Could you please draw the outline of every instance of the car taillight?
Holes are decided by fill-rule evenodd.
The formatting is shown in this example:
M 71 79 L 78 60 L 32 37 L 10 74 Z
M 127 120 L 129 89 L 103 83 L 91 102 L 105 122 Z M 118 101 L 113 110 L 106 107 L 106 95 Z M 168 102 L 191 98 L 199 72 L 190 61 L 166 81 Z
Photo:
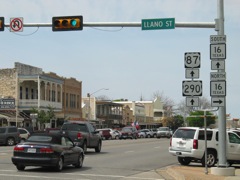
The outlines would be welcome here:
M 15 146 L 14 149 L 15 152 L 20 152 L 24 151 L 24 148 L 23 147 Z
M 49 148 L 41 148 L 40 151 L 40 153 L 53 153 L 54 152 L 53 149 Z
M 81 133 L 79 131 L 77 134 L 77 139 L 82 139 L 83 138 Z
M 198 140 L 194 139 L 193 142 L 193 149 L 198 149 Z

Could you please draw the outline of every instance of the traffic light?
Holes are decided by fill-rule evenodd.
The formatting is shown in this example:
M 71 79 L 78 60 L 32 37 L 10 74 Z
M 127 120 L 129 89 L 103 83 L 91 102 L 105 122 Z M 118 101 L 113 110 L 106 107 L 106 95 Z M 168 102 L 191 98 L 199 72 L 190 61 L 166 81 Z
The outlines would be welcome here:
M 5 27 L 4 21 L 4 17 L 0 17 L 0 31 L 4 31 L 4 25 Z
M 61 17 L 53 17 L 52 20 L 52 31 L 67 31 L 82 30 L 83 28 L 83 17 L 81 16 L 63 16 Z

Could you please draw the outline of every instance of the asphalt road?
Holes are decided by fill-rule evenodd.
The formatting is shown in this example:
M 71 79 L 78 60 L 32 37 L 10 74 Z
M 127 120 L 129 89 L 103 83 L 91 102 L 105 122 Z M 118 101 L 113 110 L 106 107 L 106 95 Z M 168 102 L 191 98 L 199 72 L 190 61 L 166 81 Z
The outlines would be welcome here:
M 65 167 L 62 172 L 56 172 L 50 168 L 32 167 L 28 167 L 23 171 L 18 171 L 12 163 L 11 161 L 12 151 L 13 147 L 0 146 L 0 180 L 28 180 L 32 179 L 61 180 L 103 180 L 130 179 L 149 180 L 149 178 L 139 177 L 138 174 L 160 168 L 177 163 L 177 159 L 168 153 L 169 139 L 161 138 L 162 139 L 151 138 L 147 139 L 127 140 L 107 140 L 103 141 L 102 153 L 97 153 L 92 149 L 88 149 L 85 158 L 83 166 L 81 169 L 77 169 L 71 166 Z

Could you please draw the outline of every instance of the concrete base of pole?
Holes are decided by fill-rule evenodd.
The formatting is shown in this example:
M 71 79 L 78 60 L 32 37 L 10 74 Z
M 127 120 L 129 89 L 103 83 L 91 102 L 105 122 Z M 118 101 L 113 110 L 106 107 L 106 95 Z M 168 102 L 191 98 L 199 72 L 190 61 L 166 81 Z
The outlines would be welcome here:
M 212 167 L 211 169 L 211 173 L 212 175 L 227 176 L 235 176 L 235 168 L 231 167 Z

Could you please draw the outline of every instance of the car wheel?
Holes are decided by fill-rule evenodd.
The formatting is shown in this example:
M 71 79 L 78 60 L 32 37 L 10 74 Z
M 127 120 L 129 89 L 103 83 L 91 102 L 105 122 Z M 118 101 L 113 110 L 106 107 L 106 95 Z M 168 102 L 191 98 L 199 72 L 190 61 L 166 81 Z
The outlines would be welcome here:
M 16 167 L 19 171 L 23 171 L 25 168 L 25 166 L 20 164 L 16 165 Z
M 191 161 L 191 158 L 183 157 L 178 157 L 178 162 L 182 165 L 189 165 Z
M 102 144 L 100 140 L 98 143 L 98 145 L 95 149 L 95 152 L 99 152 L 97 153 L 101 152 L 101 148 Z
M 119 136 L 116 136 L 115 139 L 119 139 Z
M 7 144 L 8 146 L 12 146 L 16 143 L 15 142 L 14 138 L 8 138 L 7 140 Z
M 88 142 L 84 141 L 82 147 L 82 148 L 85 154 L 87 151 L 87 143 Z
M 215 152 L 210 150 L 208 151 L 207 152 L 207 166 L 209 167 L 213 167 L 215 165 L 216 161 L 216 157 L 217 157 Z M 201 161 L 203 167 L 204 166 L 205 166 L 205 153 Z
M 78 160 L 76 164 L 75 165 L 76 168 L 81 168 L 82 167 L 84 158 L 83 159 L 83 154 L 81 153 L 78 158 Z
M 155 134 L 152 136 L 155 138 L 158 136 Z
M 152 137 L 148 134 L 148 136 L 146 137 L 150 138 Z
M 56 171 L 60 172 L 61 170 L 62 172 L 63 166 L 63 158 L 61 157 L 60 156 L 56 166 Z

